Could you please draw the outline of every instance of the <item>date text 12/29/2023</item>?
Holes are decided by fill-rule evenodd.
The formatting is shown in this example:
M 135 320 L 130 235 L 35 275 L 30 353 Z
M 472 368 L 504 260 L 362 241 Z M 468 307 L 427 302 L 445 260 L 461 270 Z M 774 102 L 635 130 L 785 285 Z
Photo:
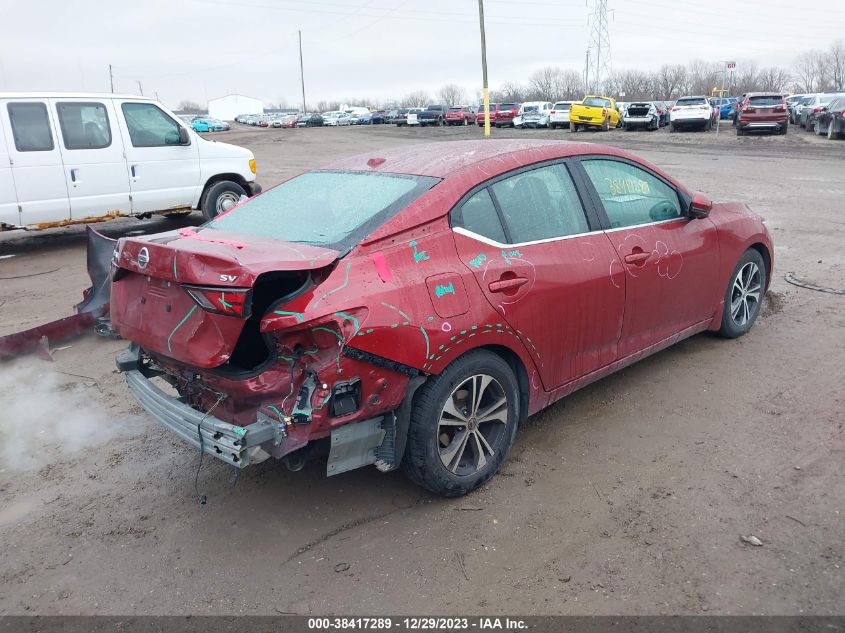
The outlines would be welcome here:
M 427 630 L 440 631 L 478 630 L 517 631 L 528 628 L 526 622 L 520 618 L 498 617 L 437 617 L 429 616 L 427 617 L 403 617 L 399 618 L 381 617 L 318 617 L 308 618 L 307 625 L 309 630 L 316 631 L 349 630 L 385 630 L 408 631 Z

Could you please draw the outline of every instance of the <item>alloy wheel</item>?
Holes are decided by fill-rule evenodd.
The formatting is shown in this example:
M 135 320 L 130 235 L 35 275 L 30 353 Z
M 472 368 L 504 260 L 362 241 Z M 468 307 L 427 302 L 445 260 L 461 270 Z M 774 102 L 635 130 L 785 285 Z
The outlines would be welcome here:
M 462 381 L 452 392 L 443 406 L 437 428 L 437 444 L 441 461 L 448 471 L 460 476 L 472 475 L 483 469 L 497 454 L 507 439 L 507 427 L 509 423 L 509 405 L 506 393 L 499 381 L 487 374 L 475 374 Z
M 736 325 L 743 326 L 751 320 L 759 309 L 762 288 L 761 279 L 761 273 L 756 263 L 748 262 L 740 269 L 734 281 L 731 294 L 731 318 Z

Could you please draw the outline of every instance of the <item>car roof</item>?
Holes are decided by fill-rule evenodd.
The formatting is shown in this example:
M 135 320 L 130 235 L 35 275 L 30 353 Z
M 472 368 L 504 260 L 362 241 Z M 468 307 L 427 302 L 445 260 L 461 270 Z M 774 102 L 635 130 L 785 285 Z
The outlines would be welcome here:
M 358 155 L 336 161 L 322 168 L 326 170 L 357 171 L 406 174 L 444 178 L 454 175 L 460 170 L 507 155 L 525 154 L 525 164 L 583 154 L 609 154 L 619 156 L 630 156 L 624 152 L 608 146 L 582 142 L 543 140 L 480 139 L 461 141 L 447 141 L 410 145 Z M 374 159 L 384 159 L 376 165 L 367 165 Z

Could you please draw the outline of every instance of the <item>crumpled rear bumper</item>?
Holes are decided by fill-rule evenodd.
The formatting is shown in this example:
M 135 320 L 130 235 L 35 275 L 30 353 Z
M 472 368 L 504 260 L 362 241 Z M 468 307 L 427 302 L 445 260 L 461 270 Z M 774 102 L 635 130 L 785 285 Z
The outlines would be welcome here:
M 191 445 L 234 466 L 240 468 L 262 461 L 270 455 L 258 446 L 271 441 L 277 444 L 284 436 L 284 430 L 279 423 L 260 413 L 256 422 L 244 427 L 234 425 L 194 409 L 180 399 L 170 396 L 156 386 L 141 370 L 139 351 L 135 346 L 118 354 L 117 361 L 118 370 L 123 372 L 128 387 L 139 403 L 156 421 Z

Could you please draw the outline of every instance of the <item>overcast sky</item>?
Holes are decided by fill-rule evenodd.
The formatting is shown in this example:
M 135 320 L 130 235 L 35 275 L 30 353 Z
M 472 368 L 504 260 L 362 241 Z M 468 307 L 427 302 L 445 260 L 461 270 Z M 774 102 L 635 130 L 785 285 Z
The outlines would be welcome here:
M 142 0 L 133 3 L 86 0 L 0 0 L 3 27 L 0 39 L 0 90 L 109 91 L 108 63 L 114 64 L 115 91 L 137 94 L 139 79 L 146 95 L 156 94 L 171 108 L 186 98 L 204 103 L 210 98 L 236 92 L 272 102 L 300 102 L 297 28 L 302 30 L 307 102 L 321 100 L 369 97 L 380 100 L 423 88 L 433 94 L 445 83 L 459 83 L 473 96 L 481 84 L 477 0 Z M 810 48 L 827 48 L 834 39 L 845 37 L 845 2 L 804 3 L 767 0 L 698 1 L 680 0 L 609 0 L 613 69 L 654 69 L 665 63 L 684 63 L 692 59 L 754 61 L 761 65 L 791 66 L 795 55 Z M 490 88 L 509 80 L 522 82 L 535 69 L 552 64 L 582 72 L 588 36 L 586 0 L 485 0 Z

